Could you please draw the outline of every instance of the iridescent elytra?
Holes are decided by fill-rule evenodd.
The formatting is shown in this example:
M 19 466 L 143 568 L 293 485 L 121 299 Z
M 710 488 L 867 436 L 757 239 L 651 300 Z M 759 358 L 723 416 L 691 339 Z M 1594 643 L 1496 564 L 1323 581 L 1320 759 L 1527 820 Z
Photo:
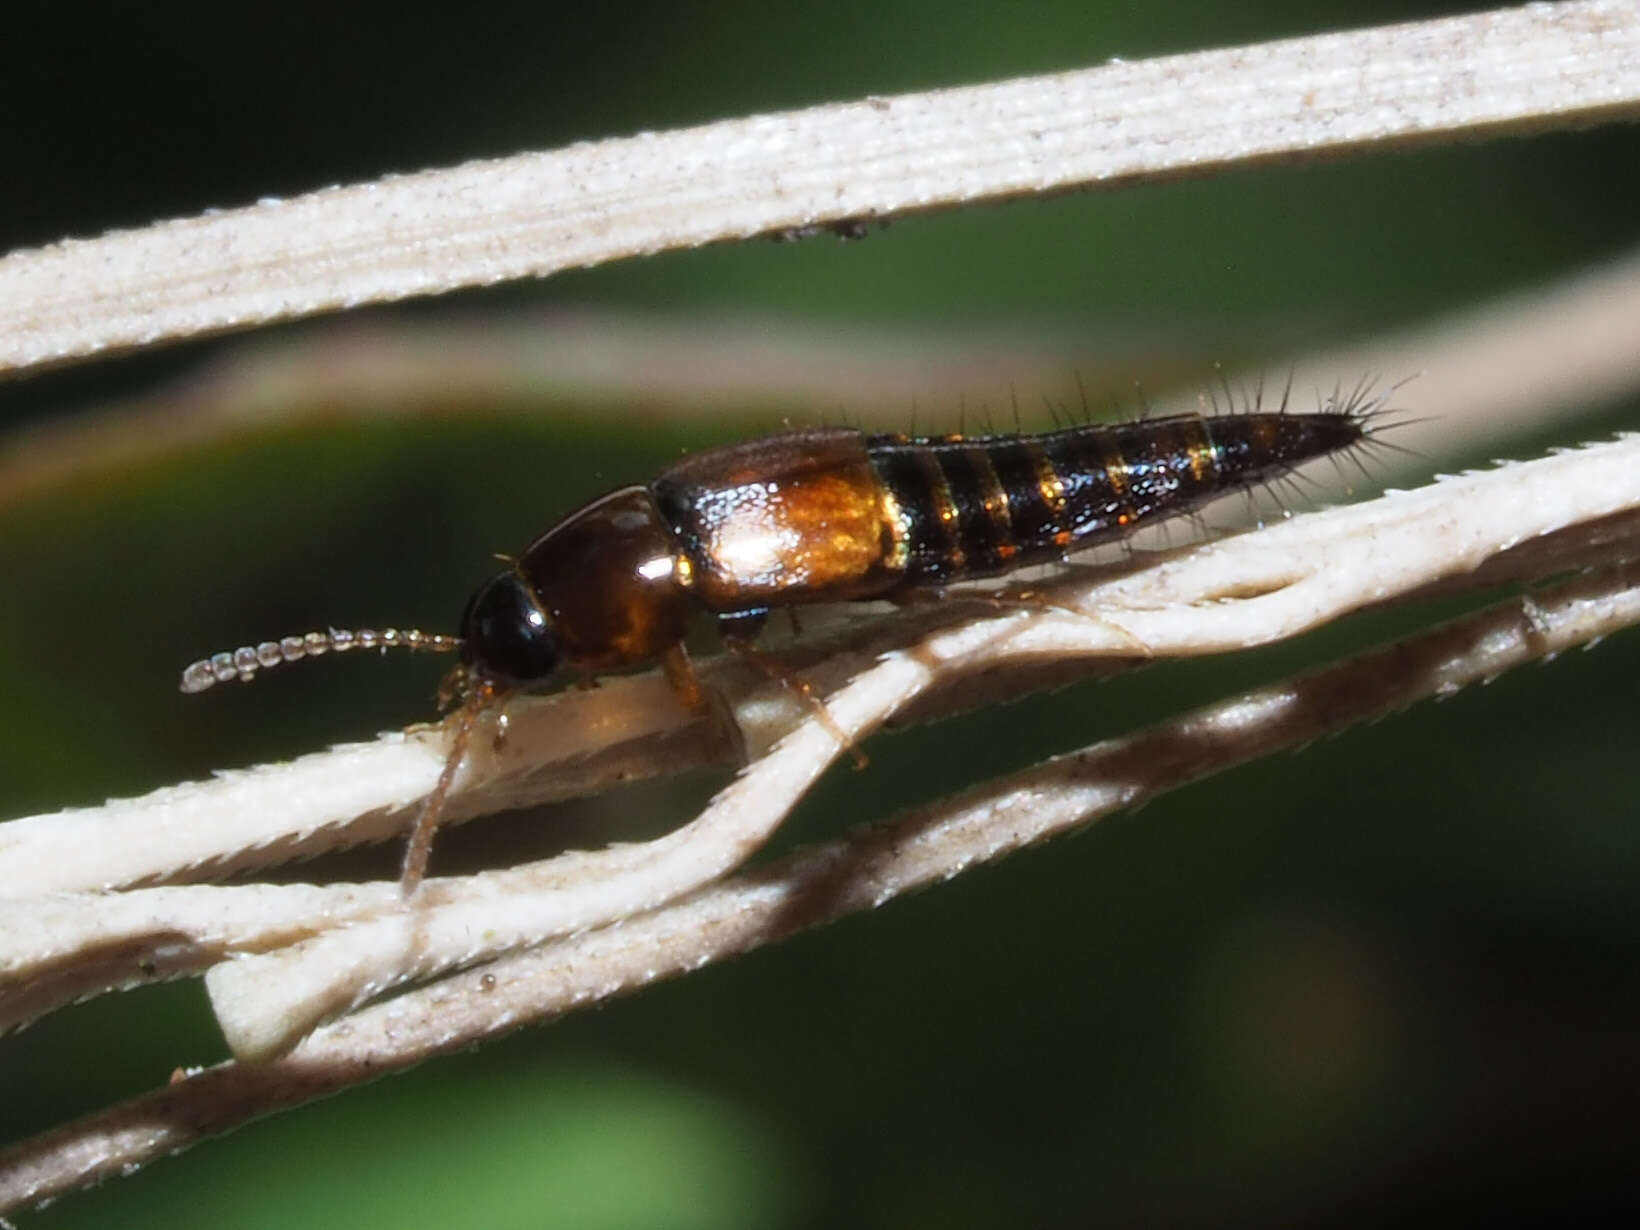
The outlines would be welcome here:
M 314 633 L 216 655 L 186 668 L 181 688 L 190 693 L 297 658 L 361 647 L 459 650 L 462 664 L 447 680 L 447 695 L 463 702 L 445 771 L 425 806 L 407 852 L 403 880 L 407 893 L 421 880 L 436 817 L 477 715 L 506 693 L 540 686 L 565 666 L 589 674 L 660 662 L 683 703 L 699 712 L 712 709 L 682 650 L 687 627 L 698 610 L 714 616 L 730 645 L 747 643 L 773 608 L 899 598 L 1055 561 L 1097 544 L 1125 538 L 1147 523 L 1191 512 L 1227 492 L 1269 482 L 1311 459 L 1347 450 L 1366 441 L 1383 406 L 1366 385 L 1309 413 L 1262 410 L 1149 418 L 1109 425 L 1084 424 L 1038 434 L 927 437 L 875 434 L 839 427 L 782 433 L 694 453 L 666 468 L 650 484 L 616 489 L 561 520 L 476 590 L 465 608 L 458 637 L 394 630 Z

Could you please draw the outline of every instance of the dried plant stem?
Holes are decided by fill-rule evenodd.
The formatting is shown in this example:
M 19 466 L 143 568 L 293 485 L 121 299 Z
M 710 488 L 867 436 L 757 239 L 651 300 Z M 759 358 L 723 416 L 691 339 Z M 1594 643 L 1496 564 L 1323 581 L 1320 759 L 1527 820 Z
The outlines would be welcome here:
M 696 821 L 653 843 L 579 853 L 459 880 L 433 881 L 408 914 L 392 895 L 349 886 L 322 902 L 309 889 L 139 888 L 111 895 L 101 890 L 151 879 L 203 877 L 222 864 L 248 866 L 397 831 L 407 802 L 430 787 L 444 760 L 438 733 L 401 736 L 97 808 L 0 825 L 0 884 L 31 886 L 0 912 L 33 915 L 31 926 L 0 929 L 0 1015 L 16 1021 L 70 996 L 203 968 L 224 1030 L 239 1055 L 268 1055 L 316 1023 L 392 985 L 656 907 L 723 875 L 759 846 L 839 751 L 835 738 L 783 692 L 746 694 L 724 677 L 758 759 Z M 1000 613 L 953 624 L 946 609 L 911 638 L 899 623 L 807 668 L 837 722 L 856 739 L 915 703 L 919 718 L 969 704 L 980 679 L 1091 660 L 1220 652 L 1294 634 L 1354 609 L 1437 585 L 1522 579 L 1636 549 L 1632 515 L 1640 508 L 1640 436 L 1297 518 L 1258 533 L 1215 542 L 1128 573 L 1062 587 L 1049 608 Z M 499 754 L 480 745 L 451 790 L 450 811 L 466 816 L 563 796 L 565 763 L 583 759 L 577 783 L 584 789 L 685 764 L 686 716 L 655 679 L 626 679 L 601 690 L 515 704 L 509 745 Z M 695 743 L 695 759 L 713 755 L 710 742 Z M 583 761 L 600 743 L 610 759 Z
M 981 620 L 928 635 L 910 650 L 889 652 L 827 696 L 826 705 L 846 735 L 856 741 L 940 683 L 1022 662 L 1131 655 L 1136 645 L 1157 656 L 1222 652 L 1303 631 L 1339 614 L 1479 567 L 1516 542 L 1640 507 L 1640 488 L 1620 474 L 1626 449 L 1640 456 L 1640 437 L 1611 447 L 1609 477 L 1628 488 L 1627 495 L 1570 510 L 1589 496 L 1573 483 L 1548 478 L 1545 461 L 1496 472 L 1306 518 L 1230 544 L 1214 544 L 1183 558 L 1056 598 L 1093 618 L 1046 610 Z M 358 922 L 271 953 L 219 964 L 206 975 L 213 1007 L 236 1055 L 262 1056 L 286 1046 L 323 1018 L 363 1002 L 390 986 L 586 927 L 613 922 L 695 890 L 743 862 L 769 836 L 841 748 L 826 724 L 809 719 L 753 764 L 697 820 L 649 846 L 653 856 L 634 862 L 626 849 L 616 854 L 624 865 L 603 874 L 592 855 L 590 881 L 568 890 L 557 877 L 536 889 L 521 868 L 508 873 L 519 889 L 504 898 L 482 891 L 471 901 Z M 1332 553 L 1340 537 L 1353 538 L 1354 548 Z M 1347 559 L 1349 568 L 1329 568 L 1328 559 Z M 1464 502 L 1464 515 L 1452 515 L 1452 499 Z M 1512 532 L 1501 539 L 1497 527 L 1513 521 Z M 1423 559 L 1414 543 L 1436 548 Z
M 720 424 L 739 409 L 779 405 L 821 413 L 843 404 L 867 424 L 903 430 L 909 406 L 1006 401 L 1015 387 L 1067 404 L 1078 397 L 1075 372 L 1097 382 L 1111 364 L 1129 362 L 1096 347 L 1067 347 L 988 333 L 960 337 L 843 338 L 701 317 L 673 321 L 619 316 L 522 316 L 517 313 L 427 325 L 317 331 L 267 347 L 247 346 L 178 386 L 97 412 L 30 426 L 0 438 L 0 510 L 99 472 L 123 472 L 273 423 L 446 413 L 451 406 L 527 406 L 532 414 L 557 395 L 570 403 L 618 406 L 626 418 L 639 406 L 682 419 L 706 413 Z M 1640 387 L 1640 250 L 1526 292 L 1507 295 L 1365 343 L 1266 365 L 1304 390 L 1368 372 L 1420 374 L 1409 393 L 1419 404 L 1440 407 L 1439 420 L 1397 432 L 1397 441 L 1433 457 L 1472 452 L 1523 428 Z M 1155 405 L 1163 414 L 1196 408 L 1162 398 Z M 1126 385 L 1134 373 L 1124 366 L 1116 383 Z
M 595 143 L 377 181 L 13 254 L 0 260 L 0 371 L 63 361 L 92 353 L 556 271 L 654 252 L 853 219 L 880 219 L 992 199 L 1179 176 L 1279 159 L 1306 160 L 1473 135 L 1581 125 L 1640 112 L 1640 12 L 1633 0 L 1573 0 L 1411 24 L 1182 55 L 986 85 L 859 101 Z
M 832 844 L 798 853 L 756 873 L 732 878 L 647 915 L 508 958 L 344 1018 L 309 1035 L 287 1055 L 262 1064 L 227 1063 L 0 1153 L 0 1212 L 25 1206 L 179 1150 L 261 1115 L 310 1100 L 566 1011 L 766 944 L 813 925 L 881 904 L 900 894 L 1137 803 L 1195 779 L 1318 737 L 1593 639 L 1640 621 L 1640 579 L 1631 568 L 1617 567 L 1488 611 L 1298 679 L 1203 710 L 1142 733 L 1093 746 Z
M 767 407 L 779 407 L 796 422 L 817 421 L 844 405 L 864 423 L 904 428 L 909 407 L 920 404 L 956 407 L 963 396 L 1006 397 L 1010 383 L 1062 402 L 1076 395 L 1073 370 L 1094 381 L 1108 367 L 1123 386 L 1134 376 L 1134 359 L 1087 345 L 993 329 L 953 335 L 874 324 L 868 333 L 846 334 L 696 309 L 683 316 L 558 310 L 466 312 L 432 321 L 372 323 L 358 316 L 341 325 L 238 346 L 174 384 L 104 409 L 39 423 L 0 437 L 0 510 L 98 471 L 121 472 L 267 427 L 460 415 L 472 408 L 536 418 L 561 409 L 580 415 L 618 407 L 623 423 L 709 421 L 722 430 L 768 430 Z M 1382 367 L 1385 371 L 1417 370 L 1417 361 Z M 1633 293 L 1640 316 L 1639 272 Z

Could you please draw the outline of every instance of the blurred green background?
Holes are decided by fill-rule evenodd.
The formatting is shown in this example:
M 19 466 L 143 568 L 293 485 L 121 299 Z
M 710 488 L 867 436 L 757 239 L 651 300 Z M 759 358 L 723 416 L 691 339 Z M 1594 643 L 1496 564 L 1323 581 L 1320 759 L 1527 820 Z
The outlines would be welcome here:
M 1287 757 L 1245 768 L 871 915 L 247 1129 L 25 1220 L 35 1225 L 763 1226 L 1228 1225 L 1589 1210 L 1633 1197 L 1639 1100 L 1635 637 L 1631 635 Z M 379 19 L 318 9 L 42 8 L 19 13 L 0 93 L 0 246 L 7 249 L 381 174 L 713 118 L 1456 11 L 1413 3 L 931 4 L 428 8 Z M 195 700 L 175 693 L 176 669 L 203 651 L 331 623 L 449 625 L 491 561 L 600 488 L 645 478 L 682 447 L 736 436 L 744 419 L 633 428 L 620 407 L 543 396 L 537 411 L 259 428 L 173 459 L 59 488 L 0 510 L 0 691 L 6 698 L 0 817 L 59 808 L 313 749 L 427 717 L 439 667 L 420 659 L 336 663 Z M 1361 337 L 1601 262 L 1639 239 L 1640 141 L 1632 128 L 1609 128 L 996 207 L 897 223 L 862 242 L 741 243 L 362 315 L 380 327 L 558 306 L 801 328 L 828 338 L 958 330 L 1076 339 L 1077 348 L 1208 365 Z M 1236 661 L 1174 664 L 874 742 L 869 772 L 831 774 L 794 820 L 792 838 L 815 838 L 1398 633 L 1437 611 L 1374 614 Z M 196 984 L 84 1004 L 0 1042 L 0 1141 L 15 1140 L 222 1055 Z M 245 342 L 220 338 L 0 384 L 0 422 L 21 425 L 168 388 Z M 606 817 L 685 818 L 722 780 L 706 773 L 528 817 L 547 831 L 596 833 Z M 1633 400 L 1517 442 L 1520 456 L 1634 424 Z M 453 834 L 441 858 L 479 858 L 508 820 Z M 333 321 L 272 330 L 274 341 L 320 338 Z

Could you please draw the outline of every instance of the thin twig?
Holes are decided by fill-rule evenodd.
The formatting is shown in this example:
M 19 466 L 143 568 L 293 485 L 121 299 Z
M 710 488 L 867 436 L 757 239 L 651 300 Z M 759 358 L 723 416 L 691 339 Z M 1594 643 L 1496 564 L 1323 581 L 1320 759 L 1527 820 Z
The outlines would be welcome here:
M 1310 160 L 1452 139 L 1583 125 L 1640 113 L 1640 10 L 1632 0 L 1572 0 L 1411 24 L 1181 55 L 981 86 L 879 98 L 595 143 L 377 181 L 8 255 L 0 261 L 0 371 L 55 363 L 117 347 L 148 344 L 720 241 L 1081 187 L 1134 183 L 1276 160 Z
M 717 425 L 777 404 L 803 423 L 841 404 L 862 422 L 902 430 L 911 405 L 955 406 L 960 396 L 1003 404 L 1014 386 L 1055 401 L 1074 396 L 1073 373 L 1102 384 L 1114 360 L 1109 350 L 996 335 L 835 337 L 696 317 L 685 320 L 555 314 L 546 318 L 510 314 L 374 330 L 357 324 L 243 348 L 178 385 L 96 412 L 35 424 L 0 438 L 0 509 L 100 471 L 115 474 L 270 425 L 449 413 L 451 408 L 519 406 L 539 415 L 543 402 L 619 407 L 622 413 L 708 414 Z M 1296 388 L 1329 387 L 1339 373 L 1420 373 L 1412 393 L 1420 404 L 1440 407 L 1439 424 L 1396 434 L 1399 442 L 1434 457 L 1476 450 L 1521 429 L 1640 387 L 1640 250 L 1531 290 L 1470 307 L 1363 344 L 1268 362 L 1267 371 L 1293 374 Z M 1124 354 L 1125 367 L 1108 381 L 1126 389 L 1145 358 Z M 1161 398 L 1157 412 L 1175 409 Z
M 1140 802 L 1187 782 L 1437 695 L 1640 622 L 1640 587 L 1631 569 L 1620 567 L 1496 608 L 1327 669 L 1050 762 L 833 844 L 801 852 L 756 873 L 738 876 L 645 916 L 511 957 L 344 1018 L 309 1035 L 287 1055 L 262 1064 L 227 1063 L 0 1152 L 0 1212 L 26 1206 L 156 1159 L 277 1109 L 291 1107 L 564 1012 L 770 943 L 804 928 L 880 905 L 899 895 Z
M 651 844 L 580 853 L 455 881 L 435 881 L 411 914 L 395 898 L 348 887 L 316 913 L 303 885 L 285 903 L 276 890 L 141 888 L 108 897 L 101 890 L 155 879 L 206 878 L 222 865 L 252 866 L 396 831 L 410 802 L 431 787 L 444 760 L 440 734 L 401 735 L 99 808 L 35 817 L 0 826 L 0 884 L 31 886 L 12 909 L 27 912 L 45 891 L 97 890 L 80 900 L 58 898 L 27 928 L 11 928 L 0 970 L 16 997 L 4 1015 L 16 1020 L 61 998 L 207 967 L 212 1000 L 236 1054 L 261 1056 L 285 1046 L 315 1023 L 392 985 L 649 909 L 697 888 L 745 861 L 839 752 L 835 738 L 786 697 L 745 692 L 725 677 L 753 749 L 769 749 L 694 822 Z M 930 627 L 907 646 L 901 625 L 809 667 L 839 725 L 856 739 L 918 702 L 920 718 L 967 704 L 962 681 L 1032 665 L 1130 657 L 1140 645 L 1156 657 L 1221 652 L 1296 634 L 1349 611 L 1480 574 L 1489 585 L 1636 549 L 1630 520 L 1615 536 L 1609 527 L 1640 506 L 1640 436 L 1288 520 L 1263 532 L 1215 542 L 1119 577 L 1064 587 L 1052 607 Z M 515 702 L 508 744 L 474 756 L 451 791 L 451 812 L 469 815 L 561 797 L 567 785 L 559 768 L 602 746 L 606 778 L 580 778 L 587 788 L 678 766 L 679 744 L 668 741 L 691 721 L 654 679 L 633 679 L 593 692 Z M 75 952 L 100 958 L 74 975 Z M 1556 535 L 1548 561 L 1533 547 Z

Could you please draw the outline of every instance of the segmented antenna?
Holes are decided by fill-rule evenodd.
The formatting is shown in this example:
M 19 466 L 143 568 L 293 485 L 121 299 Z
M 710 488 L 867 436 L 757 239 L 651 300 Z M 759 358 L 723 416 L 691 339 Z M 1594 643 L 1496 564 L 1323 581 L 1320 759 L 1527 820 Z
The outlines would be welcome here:
M 325 632 L 310 632 L 303 636 L 293 636 L 219 653 L 191 664 L 181 674 L 180 691 L 191 694 L 205 691 L 216 684 L 236 680 L 249 683 L 259 671 L 305 658 L 360 649 L 402 648 L 421 651 L 450 652 L 460 648 L 461 637 L 426 633 L 416 629 L 350 630 L 332 628 Z

